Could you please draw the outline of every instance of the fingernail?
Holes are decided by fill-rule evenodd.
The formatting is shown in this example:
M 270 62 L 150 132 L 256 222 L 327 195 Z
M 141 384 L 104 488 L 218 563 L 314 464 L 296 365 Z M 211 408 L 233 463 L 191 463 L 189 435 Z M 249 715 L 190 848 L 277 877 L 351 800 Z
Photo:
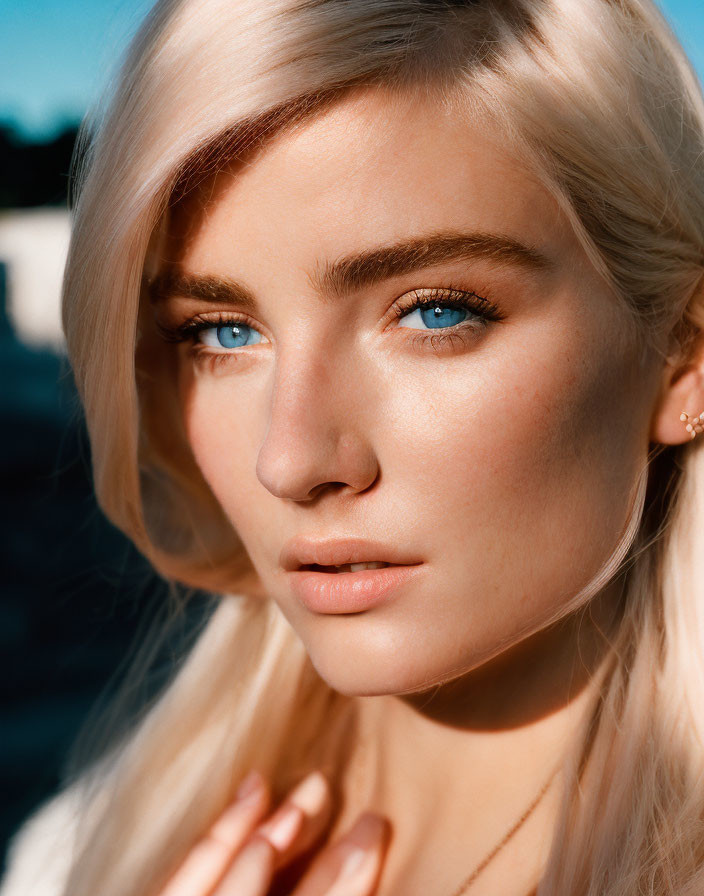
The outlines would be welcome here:
M 384 828 L 384 820 L 379 816 L 370 812 L 364 812 L 357 820 L 345 838 L 346 842 L 365 848 L 369 848 L 374 846 L 378 843 Z
M 318 813 L 324 804 L 327 793 L 327 783 L 322 773 L 316 770 L 304 778 L 295 788 L 291 793 L 289 799 L 299 807 L 308 815 L 314 815 Z
M 342 878 L 352 876 L 363 863 L 366 858 L 370 855 L 370 851 L 357 847 L 353 847 L 346 856 L 341 866 L 339 876 Z
M 364 813 L 356 822 L 345 838 L 346 849 L 347 853 L 340 869 L 340 877 L 353 875 L 357 870 L 372 853 L 374 848 L 380 841 L 384 825 L 380 817 L 370 813 Z
M 287 850 L 299 832 L 303 819 L 302 811 L 296 806 L 288 806 L 279 818 L 260 827 L 259 832 L 265 835 L 270 842 L 280 851 Z
M 252 797 L 261 789 L 263 781 L 261 773 L 255 769 L 250 771 L 240 784 L 236 794 L 236 800 L 245 800 Z

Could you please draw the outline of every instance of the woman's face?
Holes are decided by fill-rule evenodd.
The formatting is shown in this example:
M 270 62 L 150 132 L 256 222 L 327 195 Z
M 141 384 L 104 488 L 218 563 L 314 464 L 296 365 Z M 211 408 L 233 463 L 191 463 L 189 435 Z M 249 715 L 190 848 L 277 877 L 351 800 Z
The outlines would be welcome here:
M 365 695 L 410 692 L 474 669 L 536 631 L 590 581 L 614 550 L 630 512 L 629 497 L 648 449 L 650 413 L 659 386 L 657 365 L 641 360 L 619 302 L 593 268 L 552 196 L 514 157 L 487 122 L 462 120 L 429 99 L 366 87 L 294 130 L 281 133 L 246 164 L 219 175 L 206 202 L 187 212 L 153 307 L 160 325 L 172 328 L 195 319 L 207 327 L 178 345 L 179 390 L 188 438 L 203 475 L 241 538 L 262 583 L 299 635 L 319 673 L 339 692 Z M 374 588 L 375 573 L 318 572 L 329 581 L 357 576 L 361 584 L 313 597 L 295 585 L 305 574 L 285 568 L 301 563 L 300 537 L 316 543 L 352 538 L 376 541 L 372 559 L 416 563 L 408 580 L 366 604 L 355 589 Z

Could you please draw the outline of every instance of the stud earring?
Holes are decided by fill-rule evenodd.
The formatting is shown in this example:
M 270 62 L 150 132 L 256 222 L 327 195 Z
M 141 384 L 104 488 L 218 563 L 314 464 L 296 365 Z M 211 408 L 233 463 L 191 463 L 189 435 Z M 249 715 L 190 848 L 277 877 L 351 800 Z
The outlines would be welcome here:
M 704 431 L 704 410 L 698 416 L 690 417 L 687 413 L 683 411 L 680 416 L 680 420 L 686 423 L 686 429 L 690 434 L 691 439 L 695 438 L 697 434 Z

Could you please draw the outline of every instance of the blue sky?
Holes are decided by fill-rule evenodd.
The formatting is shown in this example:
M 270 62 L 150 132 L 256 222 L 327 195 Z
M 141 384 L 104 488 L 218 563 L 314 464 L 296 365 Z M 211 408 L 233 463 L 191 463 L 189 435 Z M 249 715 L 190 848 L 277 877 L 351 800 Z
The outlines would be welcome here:
M 96 97 L 116 59 L 153 0 L 9 0 L 0 0 L 0 120 L 10 120 L 24 135 L 36 137 L 48 136 L 64 123 L 81 117 L 90 101 Z M 704 0 L 660 0 L 663 7 L 704 81 Z

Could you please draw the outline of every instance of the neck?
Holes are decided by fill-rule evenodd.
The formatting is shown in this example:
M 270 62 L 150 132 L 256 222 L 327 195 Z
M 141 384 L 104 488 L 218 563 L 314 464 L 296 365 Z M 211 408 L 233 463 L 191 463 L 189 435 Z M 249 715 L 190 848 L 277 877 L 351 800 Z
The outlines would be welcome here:
M 386 816 L 392 822 L 392 837 L 380 880 L 379 896 L 402 892 L 407 896 L 453 896 L 459 885 L 505 836 L 532 803 L 568 753 L 577 747 L 582 725 L 592 710 L 610 660 L 609 639 L 617 626 L 618 587 L 612 586 L 593 599 L 588 607 L 524 641 L 483 666 L 451 682 L 420 694 L 358 697 L 358 735 L 342 784 L 342 810 L 334 831 L 345 831 L 361 810 L 369 808 Z M 545 860 L 560 803 L 562 778 L 559 770 L 543 799 L 467 891 L 472 896 L 499 892 L 525 896 L 537 886 Z

